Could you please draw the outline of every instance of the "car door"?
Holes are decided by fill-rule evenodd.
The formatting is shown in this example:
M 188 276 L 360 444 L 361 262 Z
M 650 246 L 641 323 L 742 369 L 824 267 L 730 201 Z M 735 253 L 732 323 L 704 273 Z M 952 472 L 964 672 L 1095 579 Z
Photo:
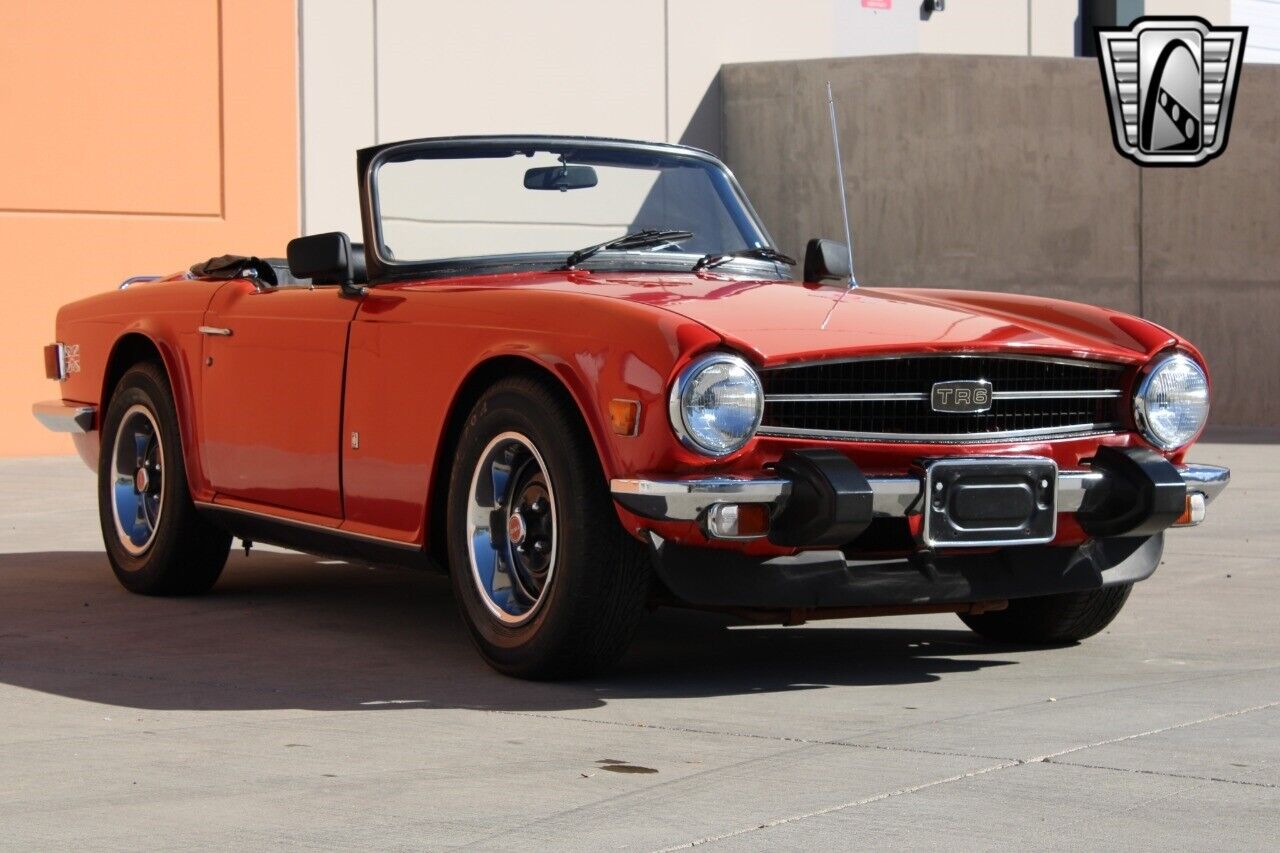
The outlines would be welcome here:
M 348 330 L 359 301 L 341 296 L 336 286 L 261 287 L 248 280 L 235 280 L 221 288 L 210 303 L 201 332 L 203 339 L 202 415 L 199 438 L 205 471 L 219 502 L 257 505 L 338 520 L 342 518 L 339 439 Z

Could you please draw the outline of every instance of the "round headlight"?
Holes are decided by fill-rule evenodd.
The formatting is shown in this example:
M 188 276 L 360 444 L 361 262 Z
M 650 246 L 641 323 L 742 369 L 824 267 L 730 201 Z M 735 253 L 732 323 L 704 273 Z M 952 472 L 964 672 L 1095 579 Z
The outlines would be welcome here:
M 1174 450 L 1187 444 L 1199 433 L 1207 420 L 1209 409 L 1208 381 L 1203 371 L 1196 362 L 1184 355 L 1174 354 L 1158 362 L 1142 380 L 1134 400 L 1135 420 L 1143 435 L 1153 444 L 1163 450 Z
M 673 386 L 669 402 L 669 414 L 674 430 L 687 447 L 705 455 L 724 456 L 742 448 L 753 436 L 759 425 L 763 412 L 764 395 L 760 380 L 749 364 L 739 356 L 725 353 L 712 353 L 696 359 L 682 371 Z

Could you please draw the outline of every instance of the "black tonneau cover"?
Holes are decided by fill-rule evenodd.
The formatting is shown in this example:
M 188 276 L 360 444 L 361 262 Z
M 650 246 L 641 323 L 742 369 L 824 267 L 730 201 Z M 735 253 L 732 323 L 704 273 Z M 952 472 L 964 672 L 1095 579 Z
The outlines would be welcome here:
M 252 256 L 224 255 L 191 265 L 189 272 L 193 277 L 229 280 L 241 278 L 254 278 L 272 286 L 302 285 L 309 284 L 309 280 L 296 278 L 290 273 L 286 259 L 270 258 L 265 259 Z

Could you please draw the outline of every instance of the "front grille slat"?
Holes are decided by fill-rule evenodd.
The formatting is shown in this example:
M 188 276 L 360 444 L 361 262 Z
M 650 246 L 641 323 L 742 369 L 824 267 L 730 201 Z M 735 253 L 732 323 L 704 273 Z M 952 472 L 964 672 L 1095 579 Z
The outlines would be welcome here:
M 824 436 L 865 440 L 976 441 L 1112 432 L 1122 429 L 1124 365 L 1026 356 L 976 355 L 923 355 L 814 363 L 765 369 L 760 372 L 766 398 L 761 434 Z M 929 398 L 934 383 L 953 380 L 988 380 L 992 385 L 993 399 L 990 411 L 979 413 L 934 412 Z

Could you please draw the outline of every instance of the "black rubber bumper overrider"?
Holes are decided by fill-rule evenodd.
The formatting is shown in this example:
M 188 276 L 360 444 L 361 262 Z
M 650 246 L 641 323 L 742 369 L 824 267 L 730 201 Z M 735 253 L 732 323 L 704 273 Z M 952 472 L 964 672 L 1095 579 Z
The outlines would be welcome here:
M 852 541 L 867 528 L 873 518 L 873 491 L 862 471 L 845 455 L 828 448 L 787 451 L 775 466 L 778 475 L 792 482 L 791 493 L 782 511 L 772 522 L 769 537 L 775 544 L 791 546 L 825 547 L 840 546 Z
M 1161 455 L 1151 450 L 1139 448 L 1119 449 L 1102 445 L 1089 464 L 1105 475 L 1104 485 L 1090 492 L 1077 515 L 1084 531 L 1094 537 L 1149 536 L 1168 528 L 1181 516 L 1185 508 L 1187 487 L 1177 468 Z

